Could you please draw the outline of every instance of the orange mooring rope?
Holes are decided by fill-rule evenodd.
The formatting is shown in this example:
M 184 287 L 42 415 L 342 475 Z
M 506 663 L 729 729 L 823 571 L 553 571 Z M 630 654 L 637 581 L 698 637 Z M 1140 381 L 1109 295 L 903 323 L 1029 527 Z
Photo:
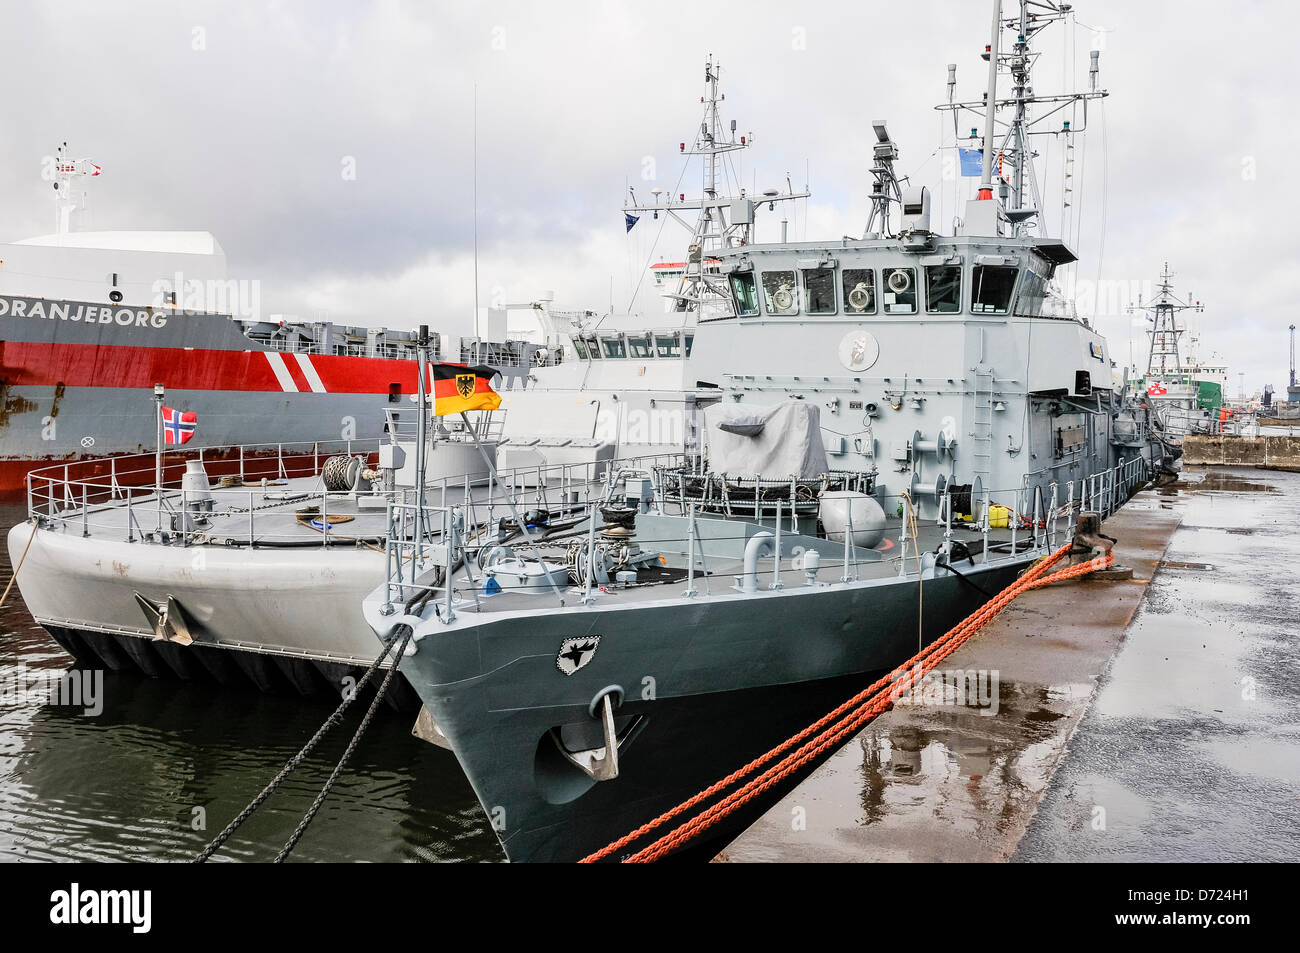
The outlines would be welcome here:
M 735 784 L 794 745 L 803 744 L 761 774 L 624 860 L 624 862 L 648 862 L 657 860 L 696 837 L 750 801 L 865 726 L 870 721 L 893 706 L 893 702 L 991 620 L 1021 593 L 1060 581 L 1084 575 L 1113 565 L 1114 553 L 1047 575 L 1046 571 L 1068 553 L 1068 544 L 1034 565 L 1021 578 L 919 653 L 814 723 L 731 774 L 629 834 L 584 858 L 581 863 L 599 862 Z

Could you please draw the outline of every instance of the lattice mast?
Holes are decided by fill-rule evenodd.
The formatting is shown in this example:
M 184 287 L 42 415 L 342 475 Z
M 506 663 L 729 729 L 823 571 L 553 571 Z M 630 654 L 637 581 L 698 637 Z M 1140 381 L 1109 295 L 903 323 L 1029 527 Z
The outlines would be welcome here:
M 1194 301 L 1189 293 L 1186 300 L 1180 299 L 1172 293 L 1172 274 L 1166 261 L 1162 271 L 1156 299 L 1149 305 L 1144 306 L 1139 298 L 1139 304 L 1125 309 L 1130 313 L 1145 313 L 1154 325 L 1147 332 L 1150 338 L 1148 361 L 1146 375 L 1149 381 L 1170 381 L 1181 380 L 1183 369 L 1181 361 L 1179 341 L 1185 329 L 1178 327 L 1176 315 L 1184 311 L 1202 312 L 1204 308 L 1200 301 Z
M 651 190 L 653 202 L 638 201 L 633 188 L 629 188 L 629 200 L 623 207 L 624 214 L 637 215 L 652 213 L 656 220 L 662 212 L 690 232 L 686 270 L 677 300 L 677 310 L 693 310 L 700 298 L 710 294 L 725 300 L 728 296 L 723 279 L 706 273 L 704 264 L 710 252 L 751 243 L 754 239 L 754 216 L 762 204 L 774 211 L 776 203 L 810 197 L 809 190 L 794 191 L 787 180 L 787 190 L 767 189 L 760 197 L 748 195 L 743 186 L 735 196 L 722 194 L 721 163 L 726 155 L 749 148 L 753 143 L 752 133 L 738 134 L 736 121 L 722 122 L 720 105 L 726 98 L 720 87 L 721 67 L 710 54 L 705 63 L 705 92 L 700 101 L 705 107 L 702 119 L 691 141 L 679 142 L 679 154 L 702 159 L 701 196 L 692 199 L 683 193 L 662 198 L 664 191 L 656 187 Z M 692 211 L 699 213 L 692 223 L 680 213 Z
M 1069 147 L 1075 134 L 1087 130 L 1087 103 L 1110 95 L 1099 87 L 1099 50 L 1090 51 L 1089 86 L 1087 91 L 1041 95 L 1035 93 L 1031 74 L 1039 56 L 1032 46 L 1040 31 L 1073 15 L 1073 4 L 1042 0 L 1019 0 L 1019 14 L 1004 18 L 1000 0 L 994 0 L 994 30 L 981 58 L 990 63 L 988 89 L 980 101 L 955 101 L 956 64 L 948 65 L 948 101 L 935 109 L 952 111 L 955 140 L 982 144 L 983 163 L 979 198 L 992 200 L 994 187 L 1013 235 L 1023 235 L 1036 228 L 1042 233 L 1042 194 L 1033 162 L 1038 156 L 1029 137 L 1037 135 L 1062 136 Z M 964 110 L 985 121 L 983 137 L 975 126 L 965 138 L 959 132 L 959 116 Z M 1009 96 L 997 98 L 999 74 L 1009 79 Z M 1056 126 L 1049 121 L 1068 109 L 1070 117 Z M 1031 106 L 1049 106 L 1037 116 L 1031 115 Z M 1002 123 L 997 115 L 999 110 L 1009 111 L 1009 118 Z M 1083 122 L 1077 125 L 1075 106 L 1081 107 Z M 1013 40 L 1003 43 L 1005 31 L 1011 31 Z M 995 109 L 986 108 L 991 97 Z

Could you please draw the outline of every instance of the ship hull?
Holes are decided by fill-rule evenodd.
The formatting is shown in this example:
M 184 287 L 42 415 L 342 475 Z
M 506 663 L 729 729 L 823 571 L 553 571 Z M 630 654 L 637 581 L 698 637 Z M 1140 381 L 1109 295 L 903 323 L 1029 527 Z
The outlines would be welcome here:
M 363 596 L 384 578 L 384 555 L 369 549 L 313 547 L 255 553 L 221 547 L 184 549 L 82 536 L 74 519 L 72 527 L 35 529 L 29 521 L 9 529 L 7 544 L 13 565 L 23 560 L 20 590 L 31 616 L 81 665 L 271 692 L 282 691 L 338 699 L 379 652 L 360 610 Z M 194 642 L 189 645 L 157 639 L 135 597 L 136 592 L 160 605 L 172 598 L 184 609 Z M 394 699 L 410 703 L 411 697 L 403 684 Z
M 329 661 L 309 656 L 197 644 L 186 647 L 138 633 L 104 632 L 82 627 L 45 623 L 43 627 L 63 650 L 75 658 L 80 666 L 194 683 L 218 685 L 228 690 L 294 695 L 324 703 L 338 702 L 345 687 L 357 685 L 367 666 L 357 662 Z M 385 698 L 388 708 L 413 715 L 420 707 L 419 700 L 400 673 L 391 683 Z M 378 685 L 383 676 L 383 671 L 371 679 L 370 690 Z
M 401 667 L 457 755 L 511 861 L 576 861 L 683 801 L 786 738 L 868 684 L 873 673 L 889 669 L 917 652 L 918 594 L 915 580 L 894 579 L 746 600 L 705 600 L 622 611 L 544 614 L 523 621 L 494 622 L 427 636 Z M 942 634 L 1015 578 L 1024 560 L 963 570 L 973 585 L 949 575 L 924 581 L 924 632 L 927 642 Z M 553 732 L 578 747 L 602 744 L 589 706 L 613 684 L 624 689 L 615 727 L 624 734 L 618 778 L 596 783 L 560 755 Z M 557 669 L 556 651 L 566 637 L 598 635 L 602 638 L 590 662 L 569 677 Z M 712 850 L 735 833 L 744 817 L 710 830 L 703 849 Z
M 418 389 L 415 355 L 393 357 L 329 353 L 320 345 L 301 350 L 277 350 L 247 336 L 240 323 L 224 315 L 0 295 L 0 495 L 21 492 L 28 471 L 53 464 L 151 450 L 156 442 L 154 384 L 164 384 L 167 407 L 198 414 L 198 428 L 191 446 L 273 445 L 322 440 L 380 437 L 386 409 L 410 409 L 409 397 Z M 500 373 L 513 385 L 521 369 L 507 366 Z

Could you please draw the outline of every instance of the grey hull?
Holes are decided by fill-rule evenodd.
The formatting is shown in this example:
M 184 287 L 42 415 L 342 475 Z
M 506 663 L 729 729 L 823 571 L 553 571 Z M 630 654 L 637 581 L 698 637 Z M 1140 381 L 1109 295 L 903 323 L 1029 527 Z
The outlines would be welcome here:
M 151 395 L 140 390 L 106 387 L 55 388 L 14 386 L 5 391 L 12 405 L 27 409 L 22 414 L 11 414 L 0 431 L 0 460 L 34 460 L 33 466 L 81 457 L 152 451 L 156 442 L 155 412 Z M 385 408 L 393 407 L 385 397 L 366 394 L 340 394 L 200 391 L 179 389 L 168 389 L 167 404 L 183 411 L 200 411 L 200 430 L 185 449 L 203 446 L 226 447 L 251 444 L 270 445 L 318 440 L 375 439 L 382 435 Z M 52 416 L 55 422 L 53 428 L 41 423 Z
M 917 582 L 891 579 L 856 587 L 835 587 L 776 598 L 668 604 L 628 611 L 541 614 L 526 623 L 503 621 L 426 637 L 401 667 L 449 740 L 512 861 L 574 861 L 603 846 L 708 786 L 849 696 L 855 675 L 859 689 L 869 683 L 866 675 L 891 668 L 918 651 Z M 966 582 L 946 573 L 924 582 L 925 641 L 936 638 L 1013 580 L 1025 561 L 991 567 L 963 567 Z M 596 783 L 560 755 L 552 734 L 557 731 L 573 749 L 601 744 L 590 703 L 613 684 L 624 689 L 615 727 L 626 734 L 617 779 Z M 556 668 L 556 651 L 565 638 L 598 635 L 601 641 L 591 661 L 569 677 Z M 728 836 L 725 826 L 710 833 L 714 840 Z

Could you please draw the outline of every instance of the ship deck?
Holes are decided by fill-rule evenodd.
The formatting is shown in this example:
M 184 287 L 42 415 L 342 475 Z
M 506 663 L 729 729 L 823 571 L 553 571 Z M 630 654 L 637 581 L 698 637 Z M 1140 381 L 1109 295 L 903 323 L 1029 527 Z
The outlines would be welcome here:
M 521 583 L 509 564 L 485 570 L 472 564 L 453 573 L 452 604 L 456 613 L 519 614 L 583 605 L 585 600 L 606 610 L 684 598 L 688 590 L 707 600 L 742 595 L 745 543 L 757 533 L 775 534 L 772 525 L 734 518 L 697 518 L 696 535 L 690 537 L 687 519 L 650 513 L 638 521 L 651 523 L 647 537 L 630 540 L 647 556 L 631 581 L 590 582 L 565 562 L 568 541 L 588 539 L 586 520 L 558 540 L 538 539 L 534 547 L 524 540 L 511 544 L 511 555 L 535 567 L 538 556 L 552 572 L 553 586 L 542 575 Z M 801 560 L 810 549 L 818 552 L 817 584 L 885 582 L 903 575 L 932 578 L 936 575 L 978 576 L 985 565 L 1004 564 L 1033 550 L 1044 551 L 1069 540 L 1064 517 L 1055 526 L 1040 530 L 1036 539 L 1028 530 L 989 529 L 986 535 L 978 525 L 954 524 L 949 536 L 941 523 L 919 523 L 916 538 L 903 540 L 903 519 L 889 519 L 883 540 L 874 548 L 851 547 L 847 555 L 842 542 L 785 531 L 781 533 L 779 564 L 770 553 L 759 558 L 754 577 L 754 591 L 762 594 L 807 588 L 810 577 Z M 392 584 L 388 595 L 393 604 L 409 604 L 425 592 L 433 601 L 446 603 L 446 585 L 413 586 L 408 578 L 406 585 Z M 934 565 L 934 554 L 948 538 L 953 544 L 952 568 Z M 691 572 L 686 555 L 693 539 L 700 553 Z M 978 589 L 978 580 L 966 579 Z
M 813 549 L 819 554 L 819 582 L 882 580 L 908 574 L 934 575 L 933 554 L 951 540 L 956 573 L 968 573 L 1035 547 L 1035 538 L 1027 526 L 988 527 L 956 520 L 950 525 L 922 519 L 909 527 L 897 514 L 887 514 L 882 540 L 874 547 L 850 546 L 816 535 L 817 519 L 786 512 L 777 528 L 776 518 L 699 513 L 692 522 L 672 503 L 639 515 L 633 538 L 608 538 L 599 522 L 594 534 L 599 542 L 633 544 L 645 554 L 635 567 L 635 581 L 587 582 L 575 571 L 565 576 L 571 546 L 585 544 L 591 530 L 587 507 L 604 494 L 606 482 L 540 484 L 517 491 L 513 510 L 496 487 L 443 485 L 425 489 L 426 545 L 440 542 L 442 514 L 459 510 L 471 547 L 490 538 L 504 542 L 504 556 L 543 563 L 555 571 L 556 585 L 512 582 L 508 571 L 472 564 L 453 573 L 453 603 L 481 612 L 521 612 L 563 603 L 578 606 L 587 597 L 613 607 L 680 597 L 688 587 L 707 597 L 736 592 L 743 569 L 745 544 L 763 531 L 779 538 L 782 556 L 777 567 L 770 552 L 758 560 L 754 583 L 761 592 L 808 585 L 802 555 Z M 318 475 L 212 487 L 206 492 L 168 489 L 165 494 L 135 490 L 85 495 L 83 503 L 72 493 L 32 500 L 30 510 L 49 528 L 97 539 L 181 548 L 214 546 L 253 550 L 316 547 L 363 547 L 383 551 L 388 537 L 404 540 L 393 558 L 409 562 L 414 530 L 412 513 L 419 507 L 414 488 L 388 492 L 329 492 Z M 1039 525 L 1037 546 L 1054 546 L 1066 540 L 1075 508 L 1069 505 Z M 527 537 L 500 529 L 524 511 L 545 511 L 550 525 L 531 529 Z M 407 579 L 399 599 L 406 603 L 416 591 Z M 493 575 L 500 591 L 486 591 L 487 575 Z M 697 553 L 692 568 L 686 552 Z

